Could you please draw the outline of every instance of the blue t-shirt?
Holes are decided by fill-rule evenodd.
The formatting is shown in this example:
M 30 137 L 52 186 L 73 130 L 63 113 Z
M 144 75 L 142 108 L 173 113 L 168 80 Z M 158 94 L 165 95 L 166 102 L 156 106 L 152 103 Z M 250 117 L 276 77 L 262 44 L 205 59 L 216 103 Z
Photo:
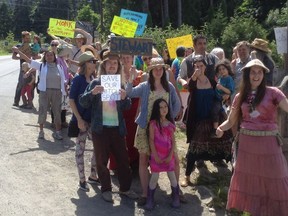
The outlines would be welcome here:
M 74 99 L 77 109 L 83 120 L 84 120 L 89 123 L 91 122 L 91 108 L 86 109 L 82 107 L 79 103 L 79 98 L 85 91 L 88 84 L 84 75 L 76 75 L 73 79 L 71 83 L 71 86 L 69 96 L 70 99 Z M 73 115 L 71 121 L 77 121 L 77 120 L 74 114 Z
M 174 76 L 176 81 L 180 70 L 180 66 L 183 59 L 184 58 L 178 58 L 178 57 L 174 59 L 171 66 L 173 69 L 173 66 L 176 70 Z
M 223 87 L 228 88 L 231 92 L 230 96 L 231 95 L 232 95 L 235 90 L 235 84 L 233 78 L 229 75 L 225 77 L 220 77 L 218 81 L 218 83 L 222 85 Z M 218 98 L 221 102 L 222 101 L 222 97 L 225 93 L 222 90 L 216 89 L 216 94 L 217 100 Z

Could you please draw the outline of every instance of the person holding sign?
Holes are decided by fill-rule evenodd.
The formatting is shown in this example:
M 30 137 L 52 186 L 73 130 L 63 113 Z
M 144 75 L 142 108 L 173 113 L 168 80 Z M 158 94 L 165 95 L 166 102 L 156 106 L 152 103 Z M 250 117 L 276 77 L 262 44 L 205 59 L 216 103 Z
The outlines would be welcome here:
M 153 104 L 157 99 L 161 98 L 165 99 L 168 103 L 171 111 L 172 119 L 175 119 L 180 110 L 181 106 L 180 100 L 173 85 L 167 81 L 165 69 L 166 69 L 167 65 L 165 65 L 163 59 L 159 57 L 151 59 L 151 63 L 147 70 L 149 74 L 147 81 L 141 83 L 137 86 L 133 88 L 133 77 L 135 77 L 132 68 L 129 81 L 126 88 L 128 96 L 132 98 L 141 98 L 140 112 L 136 120 L 138 126 L 135 139 L 135 146 L 139 152 L 139 172 L 142 189 L 142 197 L 138 200 L 138 205 L 144 205 L 147 199 L 148 179 L 149 173 L 147 168 L 150 151 L 149 144 L 147 136 L 147 128 L 151 113 Z M 178 180 L 179 177 L 179 161 L 176 148 L 175 151 L 175 159 L 176 163 L 175 168 L 175 173 Z
M 100 78 L 95 79 L 89 84 L 84 93 L 80 98 L 79 103 L 85 108 L 91 107 L 91 120 L 92 138 L 96 160 L 98 174 L 101 184 L 102 198 L 108 202 L 113 202 L 110 173 L 107 167 L 110 153 L 114 155 L 117 164 L 118 178 L 120 186 L 119 189 L 119 193 L 133 199 L 137 199 L 138 197 L 130 188 L 132 181 L 131 171 L 129 165 L 127 149 L 126 150 L 125 136 L 127 132 L 123 115 L 123 111 L 129 109 L 131 105 L 131 100 L 126 96 L 126 92 L 124 89 L 120 88 L 116 94 L 114 86 L 120 86 L 121 79 L 119 79 L 121 72 L 121 66 L 119 56 L 115 54 L 111 54 L 109 49 L 103 53 L 103 58 L 100 64 Z M 111 97 L 106 97 L 110 94 Z

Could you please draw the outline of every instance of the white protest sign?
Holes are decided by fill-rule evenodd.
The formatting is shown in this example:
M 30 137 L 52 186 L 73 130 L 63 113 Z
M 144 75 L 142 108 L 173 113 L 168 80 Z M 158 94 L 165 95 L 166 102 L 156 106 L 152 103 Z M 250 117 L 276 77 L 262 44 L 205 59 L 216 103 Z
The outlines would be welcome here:
M 121 79 L 120 74 L 116 74 L 118 75 L 101 75 L 101 86 L 105 87 L 104 88 L 104 91 L 101 96 L 101 100 L 104 101 L 117 101 L 121 99 L 121 97 L 119 91 L 121 88 Z
M 287 53 L 287 27 L 277 27 L 279 28 L 274 28 L 275 36 L 276 39 L 277 49 L 278 54 L 282 54 Z

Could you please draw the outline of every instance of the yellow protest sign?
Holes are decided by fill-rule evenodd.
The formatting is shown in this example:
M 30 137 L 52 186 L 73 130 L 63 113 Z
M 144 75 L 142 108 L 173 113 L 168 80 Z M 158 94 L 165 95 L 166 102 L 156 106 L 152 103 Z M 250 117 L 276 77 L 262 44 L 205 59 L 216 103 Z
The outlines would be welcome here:
M 179 46 L 189 47 L 193 47 L 193 43 L 192 36 L 191 34 L 188 35 L 167 39 L 166 40 L 167 47 L 169 52 L 170 58 L 176 58 L 176 48 Z
M 135 34 L 137 29 L 138 23 L 118 16 L 114 16 L 110 29 L 110 31 L 116 34 L 126 37 L 134 37 Z
M 73 38 L 74 36 L 74 32 L 76 24 L 76 22 L 74 21 L 64 20 L 52 18 L 50 18 L 49 21 L 49 32 L 50 34 L 60 36 Z

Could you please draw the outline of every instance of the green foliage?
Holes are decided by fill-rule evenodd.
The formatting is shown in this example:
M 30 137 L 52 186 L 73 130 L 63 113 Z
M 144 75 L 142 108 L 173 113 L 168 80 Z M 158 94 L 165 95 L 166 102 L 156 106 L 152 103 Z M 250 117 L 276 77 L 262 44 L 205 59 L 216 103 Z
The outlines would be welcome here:
M 17 41 L 14 41 L 14 35 L 10 30 L 7 34 L 7 37 L 3 40 L 0 41 L 0 54 L 7 55 L 9 53 L 11 53 L 11 48 L 17 44 L 21 42 Z
M 256 38 L 261 38 L 266 39 L 267 37 L 267 32 L 254 18 L 250 17 L 249 18 L 236 16 L 236 17 L 230 19 L 230 21 L 224 31 L 222 37 L 222 45 L 225 51 L 227 57 L 232 55 L 232 51 L 237 42 L 244 40 L 248 41 L 250 42 Z
M 87 5 L 83 7 L 78 11 L 77 20 L 89 22 L 93 23 L 94 26 L 97 26 L 99 24 L 100 16 L 100 15 L 94 12 L 90 6 L 91 5 Z
M 276 27 L 287 26 L 288 14 L 288 8 L 286 7 L 284 7 L 280 9 L 270 10 L 270 11 L 266 20 L 265 19 L 265 24 L 271 27 Z
M 0 17 L 1 24 L 0 27 L 0 38 L 2 39 L 6 37 L 10 29 L 11 30 L 13 27 L 13 22 L 11 22 L 12 18 L 12 13 L 8 6 L 5 2 L 3 2 L 0 7 L 0 12 L 1 10 Z

